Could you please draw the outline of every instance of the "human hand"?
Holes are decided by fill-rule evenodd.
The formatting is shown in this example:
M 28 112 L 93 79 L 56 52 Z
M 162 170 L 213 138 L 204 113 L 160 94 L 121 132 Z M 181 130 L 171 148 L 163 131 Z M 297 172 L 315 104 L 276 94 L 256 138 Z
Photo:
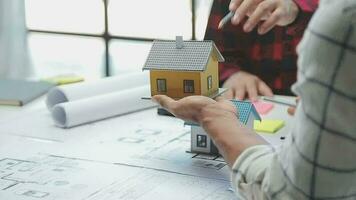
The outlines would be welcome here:
M 186 120 L 199 123 L 209 135 L 230 167 L 232 166 L 239 155 L 246 149 L 252 146 L 266 143 L 263 139 L 251 130 L 239 123 L 235 106 L 229 101 L 221 97 L 217 98 L 216 101 L 207 97 L 201 96 L 190 96 L 176 101 L 171 98 L 164 95 L 155 95 L 152 99 L 177 117 Z
M 229 7 L 229 10 L 235 12 L 235 14 L 231 21 L 233 25 L 238 25 L 242 20 L 245 16 L 249 16 L 243 27 L 244 31 L 248 32 L 252 31 L 258 24 L 258 34 L 265 34 L 275 26 L 285 26 L 292 23 L 296 18 L 299 12 L 299 8 L 293 0 L 231 0 Z M 260 23 L 263 19 L 264 23 Z
M 151 98 L 156 102 L 175 116 L 184 120 L 194 122 L 201 124 L 203 123 L 205 118 L 217 117 L 217 115 L 230 115 L 228 116 L 234 115 L 236 119 L 236 113 L 237 113 L 236 109 L 230 101 L 225 100 L 221 98 L 217 98 L 217 101 L 207 97 L 203 96 L 189 96 L 176 101 L 176 100 L 164 95 L 156 95 Z M 215 113 L 210 111 L 212 110 L 216 111 Z
M 294 116 L 296 110 L 296 106 L 292 106 L 287 109 L 288 114 Z M 296 99 L 296 103 L 297 105 L 300 99 L 299 95 Z
M 252 101 L 256 101 L 259 94 L 265 96 L 273 96 L 273 93 L 271 89 L 260 79 L 256 76 L 249 73 L 243 71 L 239 71 L 228 78 L 225 82 L 223 86 L 224 88 L 228 88 L 229 90 L 224 94 L 224 98 L 231 99 L 235 98 L 239 100 L 243 100 L 246 95 Z

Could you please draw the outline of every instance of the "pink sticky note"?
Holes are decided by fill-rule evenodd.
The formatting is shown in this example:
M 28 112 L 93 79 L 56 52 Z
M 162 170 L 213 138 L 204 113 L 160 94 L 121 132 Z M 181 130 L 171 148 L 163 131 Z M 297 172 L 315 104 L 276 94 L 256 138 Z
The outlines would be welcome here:
M 275 106 L 271 103 L 268 103 L 260 101 L 255 101 L 257 102 L 253 102 L 253 104 L 255 107 L 258 113 L 264 115 L 262 114 L 266 114 Z

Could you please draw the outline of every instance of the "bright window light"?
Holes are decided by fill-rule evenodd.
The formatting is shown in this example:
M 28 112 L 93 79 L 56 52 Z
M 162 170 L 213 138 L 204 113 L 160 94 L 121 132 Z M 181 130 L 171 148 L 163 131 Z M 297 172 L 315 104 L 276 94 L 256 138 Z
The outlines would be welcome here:
M 191 0 L 138 0 L 134 1 L 128 0 L 110 0 L 108 9 L 109 19 L 109 30 L 111 34 L 121 36 L 144 38 L 149 38 L 172 39 L 176 37 L 174 36 L 180 35 L 184 37 L 184 39 L 191 39 L 192 35 L 192 23 Z
M 203 40 L 205 35 L 205 32 L 208 20 L 210 13 L 211 8 L 213 1 L 214 0 L 196 0 L 196 16 L 195 20 L 196 28 L 196 39 L 199 40 Z
M 151 47 L 151 42 L 136 41 L 120 40 L 112 40 L 110 43 L 110 47 L 111 69 L 111 73 L 113 75 L 136 71 L 142 71 L 142 68 L 145 62 Z
M 74 74 L 82 76 L 87 80 L 97 79 L 104 76 L 104 43 L 101 38 L 97 38 L 77 36 L 70 36 L 36 33 L 31 33 L 29 36 L 29 46 L 36 77 L 41 78 L 47 78 L 53 76 L 64 74 Z
M 99 34 L 103 33 L 104 29 L 104 5 L 102 0 L 25 0 L 26 6 L 26 16 L 27 24 L 28 28 L 32 29 L 36 29 L 50 31 L 71 32 L 76 33 L 80 33 Z
M 110 35 L 129 38 L 127 39 L 104 38 L 105 23 L 104 0 L 25 0 L 26 10 L 26 19 L 28 28 L 34 30 L 72 33 L 79 34 L 90 34 L 97 35 L 97 37 L 74 36 L 57 34 L 44 34 L 33 32 L 29 33 L 29 41 L 31 54 L 37 76 L 41 78 L 62 74 L 73 73 L 83 76 L 88 79 L 95 79 L 107 75 L 115 75 L 135 71 L 141 71 L 151 46 L 152 42 L 148 42 L 144 39 L 175 39 L 175 36 L 182 36 L 186 40 L 192 39 L 193 30 L 192 23 L 192 0 L 106 0 L 108 4 L 108 30 Z M 203 39 L 211 5 L 214 0 L 195 0 L 195 26 L 196 39 L 201 40 Z M 106 69 L 105 60 L 105 44 L 104 40 L 108 40 L 109 50 L 109 74 L 105 74 Z

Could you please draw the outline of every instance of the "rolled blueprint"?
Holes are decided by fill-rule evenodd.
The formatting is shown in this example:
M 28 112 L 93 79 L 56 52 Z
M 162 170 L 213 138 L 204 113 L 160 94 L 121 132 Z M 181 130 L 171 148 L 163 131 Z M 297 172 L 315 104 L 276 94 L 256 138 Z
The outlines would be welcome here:
M 104 78 L 100 80 L 91 82 L 84 82 L 56 87 L 50 90 L 48 93 L 46 101 L 47 107 L 50 109 L 57 104 L 96 96 L 109 93 L 137 87 L 147 85 L 149 84 L 149 77 L 148 73 L 141 72 L 139 73 L 134 73 L 116 76 L 114 77 Z
M 128 89 L 121 91 L 78 100 L 58 104 L 53 107 L 52 112 L 52 116 L 56 125 L 63 128 L 68 128 L 82 124 L 104 119 L 111 117 L 125 114 L 149 108 L 155 107 L 155 104 L 148 100 L 142 100 L 141 97 L 146 94 L 150 89 L 149 85 Z
M 155 104 L 148 100 L 142 100 L 141 98 L 150 95 L 149 77 L 147 73 L 136 73 L 115 77 L 102 79 L 96 82 L 80 83 L 72 85 L 62 86 L 54 88 L 48 93 L 46 102 L 47 106 L 51 113 L 56 126 L 64 128 L 68 128 L 87 123 L 133 112 L 149 108 L 155 107 Z

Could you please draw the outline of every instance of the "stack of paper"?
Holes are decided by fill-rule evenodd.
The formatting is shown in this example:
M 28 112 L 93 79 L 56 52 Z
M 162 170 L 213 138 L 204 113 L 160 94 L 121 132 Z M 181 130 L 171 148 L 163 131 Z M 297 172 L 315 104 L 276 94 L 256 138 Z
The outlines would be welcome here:
M 48 94 L 46 102 L 49 110 L 51 111 L 55 124 L 60 127 L 67 128 L 115 116 L 129 113 L 144 109 L 150 108 L 156 105 L 150 101 L 141 99 L 141 97 L 150 95 L 149 76 L 148 74 L 143 72 L 102 79 L 102 80 L 94 82 L 86 82 L 70 85 L 66 85 L 53 88 Z

